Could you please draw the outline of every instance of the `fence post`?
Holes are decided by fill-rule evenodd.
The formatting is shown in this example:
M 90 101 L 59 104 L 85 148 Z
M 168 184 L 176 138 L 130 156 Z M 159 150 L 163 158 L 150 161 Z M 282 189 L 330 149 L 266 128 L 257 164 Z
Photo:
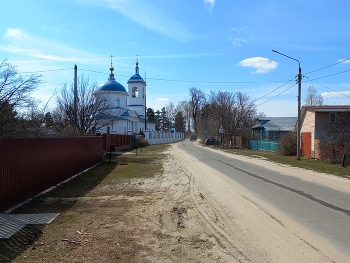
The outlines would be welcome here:
M 346 154 L 343 154 L 342 157 L 342 167 L 345 167 Z

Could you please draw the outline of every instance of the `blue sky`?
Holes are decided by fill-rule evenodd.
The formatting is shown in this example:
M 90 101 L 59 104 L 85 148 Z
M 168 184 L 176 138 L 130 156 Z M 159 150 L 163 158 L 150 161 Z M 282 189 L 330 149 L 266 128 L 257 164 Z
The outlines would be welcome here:
M 78 72 L 101 84 L 108 79 L 111 54 L 113 58 L 114 73 L 118 82 L 127 87 L 127 80 L 135 73 L 135 63 L 138 56 L 140 74 L 147 79 L 147 106 L 157 110 L 169 103 L 189 99 L 189 89 L 194 86 L 209 95 L 211 90 L 240 91 L 249 95 L 256 101 L 258 111 L 272 117 L 285 116 L 297 116 L 297 87 L 295 77 L 298 73 L 298 62 L 270 51 L 276 50 L 300 61 L 303 75 L 301 99 L 305 99 L 307 88 L 312 84 L 323 97 L 326 105 L 350 105 L 350 59 L 350 35 L 349 0 L 282 0 L 252 0 L 248 1 L 228 0 L 52 0 L 19 0 L 15 1 L 2 1 L 0 12 L 0 59 L 8 59 L 22 75 L 28 72 L 42 73 L 44 81 L 34 95 L 44 102 L 65 82 L 73 82 L 73 66 L 78 65 Z

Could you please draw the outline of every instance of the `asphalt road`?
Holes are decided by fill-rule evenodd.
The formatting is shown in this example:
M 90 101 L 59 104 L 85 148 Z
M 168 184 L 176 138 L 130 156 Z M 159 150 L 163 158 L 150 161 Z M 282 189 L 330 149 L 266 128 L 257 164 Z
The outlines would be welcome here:
M 179 148 L 192 155 L 200 161 L 231 178 L 236 182 L 248 190 L 257 197 L 263 200 L 311 231 L 316 233 L 326 239 L 346 254 L 350 254 L 350 192 L 343 191 L 336 189 L 317 183 L 308 181 L 289 175 L 287 166 L 283 173 L 274 171 L 264 167 L 256 165 L 252 162 L 246 162 L 227 157 L 218 151 L 213 151 L 204 147 L 197 147 L 191 142 L 186 140 L 179 143 Z M 301 176 L 304 170 L 300 170 Z

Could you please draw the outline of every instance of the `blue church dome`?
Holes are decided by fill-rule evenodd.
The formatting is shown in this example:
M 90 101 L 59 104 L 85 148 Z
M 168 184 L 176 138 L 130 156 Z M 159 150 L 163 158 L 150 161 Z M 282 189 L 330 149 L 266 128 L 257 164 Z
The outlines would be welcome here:
M 127 92 L 125 88 L 122 84 L 119 83 L 114 80 L 110 80 L 109 78 L 109 80 L 100 86 L 99 91 L 114 91 Z
M 111 71 L 110 77 L 109 77 L 108 81 L 101 85 L 98 90 L 101 91 L 112 91 L 127 92 L 124 86 L 115 80 L 113 72 L 114 69 L 111 64 L 110 72 Z
M 135 74 L 128 80 L 128 83 L 133 82 L 140 82 L 140 81 L 144 83 L 145 83 L 144 79 L 139 75 L 139 71 L 138 62 L 136 62 Z
M 131 81 L 141 81 L 139 80 L 143 81 L 143 79 L 139 74 L 135 74 L 128 80 Z

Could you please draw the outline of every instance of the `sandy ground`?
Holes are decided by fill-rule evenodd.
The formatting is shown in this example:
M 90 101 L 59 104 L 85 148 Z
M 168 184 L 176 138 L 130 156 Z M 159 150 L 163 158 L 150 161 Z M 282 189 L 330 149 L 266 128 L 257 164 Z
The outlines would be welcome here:
M 350 262 L 349 258 L 338 251 L 324 240 L 310 232 L 261 200 L 257 200 L 254 196 L 232 180 L 194 159 L 181 150 L 174 144 L 169 152 L 170 156 L 165 162 L 165 171 L 163 175 L 144 181 L 140 187 L 152 193 L 148 197 L 150 202 L 146 205 L 135 207 L 132 212 L 135 216 L 139 214 L 137 224 L 144 230 L 142 236 L 136 238 L 140 240 L 142 246 L 149 248 L 138 255 L 138 262 L 307 262 Z M 315 180 L 349 192 L 350 188 L 349 180 L 303 171 L 303 180 Z M 276 170 L 286 169 L 282 166 L 254 158 L 254 163 Z M 300 176 L 300 170 L 290 167 L 290 176 Z M 248 161 L 253 159 L 235 155 L 233 157 Z M 229 156 L 233 155 L 224 153 Z
M 178 144 L 173 144 L 168 153 L 168 157 L 164 161 L 164 173 L 147 179 L 139 178 L 120 184 L 104 184 L 94 189 L 86 196 L 61 198 L 42 197 L 35 204 L 42 205 L 44 210 L 48 206 L 61 206 L 71 202 L 73 206 L 65 211 L 51 224 L 38 230 L 38 238 L 33 241 L 25 241 L 29 233 L 34 236 L 32 227 L 20 232 L 17 237 L 2 243 L 19 256 L 11 262 L 83 262 L 87 263 L 98 262 L 132 262 L 141 263 L 191 262 L 195 263 L 216 262 L 306 262 L 350 262 L 350 258 L 342 254 L 324 240 L 304 228 L 262 200 L 257 199 L 254 195 L 232 180 L 202 163 L 178 148 Z M 262 159 L 221 152 L 228 156 L 250 162 L 306 180 L 310 180 L 349 192 L 350 186 L 349 180 L 303 170 L 271 163 Z M 198 147 L 202 147 L 197 143 L 193 143 Z

